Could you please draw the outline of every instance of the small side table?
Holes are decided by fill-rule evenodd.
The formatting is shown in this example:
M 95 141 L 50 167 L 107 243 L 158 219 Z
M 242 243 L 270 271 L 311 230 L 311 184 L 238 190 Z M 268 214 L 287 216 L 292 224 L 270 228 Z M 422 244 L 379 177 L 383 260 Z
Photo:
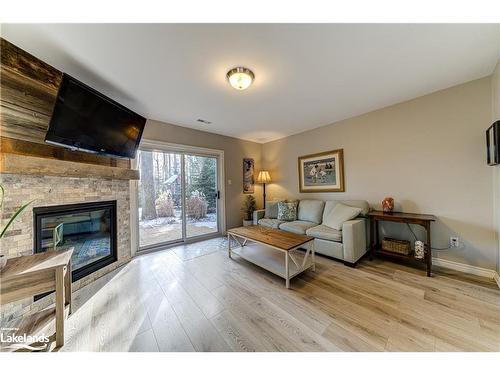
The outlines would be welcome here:
M 369 215 L 371 223 L 370 240 L 370 259 L 373 259 L 373 255 L 380 255 L 403 259 L 415 259 L 412 253 L 408 255 L 401 254 L 385 251 L 381 248 L 379 237 L 379 221 L 387 221 L 408 224 L 416 224 L 425 228 L 426 232 L 425 255 L 423 260 L 426 264 L 427 276 L 430 277 L 432 272 L 432 258 L 431 235 L 431 222 L 438 220 L 434 215 L 397 212 L 390 213 L 386 213 L 382 211 L 373 211 L 367 214 Z
M 73 248 L 62 251 L 50 251 L 9 259 L 6 265 L 0 272 L 0 299 L 4 304 L 55 290 L 56 299 L 54 308 L 50 308 L 23 318 L 13 323 L 18 330 L 14 333 L 21 336 L 24 332 L 28 335 L 35 335 L 46 334 L 49 329 L 54 327 L 50 322 L 55 318 L 55 335 L 57 347 L 62 347 L 64 343 L 64 322 L 67 315 L 71 313 L 72 288 L 71 281 L 71 257 L 73 253 Z

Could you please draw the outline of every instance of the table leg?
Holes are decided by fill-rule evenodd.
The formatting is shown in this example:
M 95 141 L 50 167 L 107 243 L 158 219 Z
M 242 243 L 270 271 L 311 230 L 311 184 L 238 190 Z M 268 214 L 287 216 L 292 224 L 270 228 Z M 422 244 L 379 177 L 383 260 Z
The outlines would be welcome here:
M 427 276 L 430 277 L 432 276 L 432 252 L 431 239 L 430 226 L 430 222 L 427 222 L 425 226 L 427 237 L 427 241 L 428 249 L 426 253 L 427 272 Z
M 315 252 L 314 239 L 311 243 L 311 249 L 312 265 L 312 271 L 315 272 Z
M 285 252 L 285 272 L 286 284 L 286 288 L 289 289 L 290 287 L 289 270 L 289 265 L 288 252 Z
M 55 288 L 56 292 L 56 299 L 55 303 L 56 313 L 56 346 L 61 348 L 64 344 L 64 282 L 64 267 L 58 267 L 55 272 L 56 280 Z
M 228 256 L 230 259 L 232 255 L 231 252 L 231 240 L 229 232 L 227 235 L 228 245 Z
M 73 313 L 72 312 L 72 273 L 71 260 L 68 264 L 64 280 L 65 288 L 65 299 L 64 303 L 69 305 L 69 314 Z
M 374 238 L 375 234 L 375 221 L 372 217 L 372 219 L 370 219 L 370 260 L 372 261 L 373 259 L 375 242 Z

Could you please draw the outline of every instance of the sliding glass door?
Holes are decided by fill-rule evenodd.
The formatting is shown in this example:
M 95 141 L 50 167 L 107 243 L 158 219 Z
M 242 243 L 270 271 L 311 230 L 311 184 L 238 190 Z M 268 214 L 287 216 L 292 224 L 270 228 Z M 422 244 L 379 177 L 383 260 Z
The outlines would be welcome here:
M 138 155 L 137 164 L 141 174 L 138 189 L 139 249 L 143 250 L 196 238 L 203 238 L 220 233 L 220 225 L 218 203 L 219 199 L 218 176 L 218 167 L 219 159 L 217 155 L 201 155 L 185 152 L 178 152 L 141 150 Z
M 218 232 L 217 201 L 218 203 L 217 170 L 217 158 L 208 156 L 188 155 L 184 155 L 185 171 L 185 188 L 186 194 L 185 198 L 186 214 L 186 237 L 188 238 L 212 234 Z
M 182 168 L 181 155 L 174 153 L 151 151 L 140 151 L 138 155 L 140 175 L 138 204 L 139 208 L 139 247 L 144 248 L 166 243 L 182 240 L 183 236 L 182 191 Z

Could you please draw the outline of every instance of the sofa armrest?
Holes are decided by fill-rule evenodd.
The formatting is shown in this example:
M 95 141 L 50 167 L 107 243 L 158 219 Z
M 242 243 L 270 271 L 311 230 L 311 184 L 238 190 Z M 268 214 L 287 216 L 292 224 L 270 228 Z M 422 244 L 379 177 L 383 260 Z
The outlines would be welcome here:
M 344 260 L 353 263 L 357 262 L 367 251 L 366 230 L 366 219 L 362 218 L 347 221 L 343 223 L 342 236 L 343 247 L 344 255 Z
M 265 214 L 265 210 L 255 210 L 253 213 L 253 224 L 256 225 L 257 225 L 259 220 L 263 218 Z

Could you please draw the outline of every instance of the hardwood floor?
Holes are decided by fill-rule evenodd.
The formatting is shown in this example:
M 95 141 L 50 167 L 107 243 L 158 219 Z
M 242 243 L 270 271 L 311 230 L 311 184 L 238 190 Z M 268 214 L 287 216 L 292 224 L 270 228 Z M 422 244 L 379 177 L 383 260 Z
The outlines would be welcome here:
M 290 290 L 285 289 L 283 280 L 239 258 L 228 259 L 225 239 L 213 239 L 138 257 L 123 267 L 76 292 L 74 296 L 74 312 L 67 322 L 67 339 L 62 351 L 500 351 L 500 291 L 494 282 L 446 270 L 436 270 L 434 278 L 427 278 L 424 271 L 381 260 L 363 261 L 355 269 L 317 255 L 316 273 L 309 271 L 292 280 Z M 195 257 L 183 254 L 201 254 Z

